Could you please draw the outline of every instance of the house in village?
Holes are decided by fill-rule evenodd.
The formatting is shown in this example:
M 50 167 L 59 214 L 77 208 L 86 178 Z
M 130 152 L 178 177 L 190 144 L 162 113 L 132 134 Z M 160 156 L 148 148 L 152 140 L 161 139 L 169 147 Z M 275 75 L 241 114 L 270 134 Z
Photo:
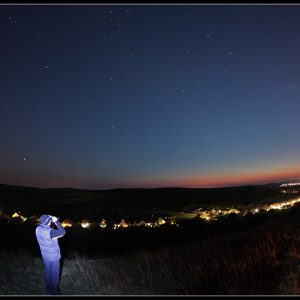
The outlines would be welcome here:
M 102 219 L 102 220 L 99 224 L 100 227 L 102 228 L 106 228 L 107 226 L 107 221 L 104 219 Z
M 159 217 L 155 223 L 154 222 L 155 226 L 160 226 L 165 224 L 166 222 L 163 218 Z
M 128 223 L 126 223 L 124 219 L 120 219 L 122 220 L 117 224 L 114 224 L 113 230 L 114 229 L 127 228 L 128 227 Z
M 83 220 L 80 225 L 81 225 L 82 228 L 86 228 L 85 229 L 90 227 L 91 225 L 89 221 L 85 220 Z
M 12 216 L 8 218 L 8 222 L 11 223 L 22 223 L 26 221 L 28 219 L 19 212 L 15 212 L 15 213 L 11 215 Z
M 67 219 L 66 219 L 62 222 L 62 226 L 65 228 L 66 227 L 72 227 L 73 226 L 73 222 L 71 220 Z
M 142 220 L 136 224 L 138 225 L 136 226 L 145 226 L 146 224 L 147 223 L 143 220 Z

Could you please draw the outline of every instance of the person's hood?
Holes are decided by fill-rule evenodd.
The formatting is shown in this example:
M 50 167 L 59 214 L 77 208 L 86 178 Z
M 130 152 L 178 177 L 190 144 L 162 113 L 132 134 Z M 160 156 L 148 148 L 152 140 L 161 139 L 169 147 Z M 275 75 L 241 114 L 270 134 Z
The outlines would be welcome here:
M 41 225 L 47 225 L 51 219 L 51 217 L 49 215 L 45 214 L 43 214 L 39 219 Z

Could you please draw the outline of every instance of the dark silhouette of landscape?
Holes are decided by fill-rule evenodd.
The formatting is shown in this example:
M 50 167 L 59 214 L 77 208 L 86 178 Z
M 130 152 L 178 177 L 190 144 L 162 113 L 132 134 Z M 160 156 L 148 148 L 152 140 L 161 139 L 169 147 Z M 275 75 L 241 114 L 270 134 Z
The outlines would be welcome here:
M 300 235 L 300 207 L 297 203 L 288 209 L 263 211 L 256 214 L 250 212 L 252 207 L 299 198 L 298 187 L 281 188 L 281 183 L 273 183 L 265 185 L 204 189 L 166 188 L 144 189 L 84 190 L 70 188 L 58 189 L 47 189 L 4 185 L 0 186 L 0 199 L 1 216 L 0 220 L 1 248 L 1 267 L 9 275 L 1 277 L 1 294 L 46 294 L 43 285 L 43 266 L 34 233 L 37 217 L 44 213 L 56 215 L 62 220 L 69 219 L 74 222 L 73 226 L 66 228 L 67 235 L 59 241 L 61 248 L 63 265 L 62 269 L 61 286 L 66 294 L 93 295 L 134 294 L 132 295 L 186 294 L 298 294 Z M 241 216 L 232 212 L 212 221 L 208 221 L 197 215 L 193 217 L 176 219 L 176 227 L 170 223 L 154 228 L 144 226 L 113 229 L 111 225 L 123 219 L 130 224 L 142 220 L 154 220 L 161 217 L 167 220 L 180 213 L 209 209 L 226 209 L 232 206 L 247 212 Z M 11 215 L 16 211 L 27 217 L 26 221 L 12 222 Z M 86 230 L 77 223 L 84 219 L 89 220 L 95 224 Z M 96 223 L 105 218 L 110 226 L 101 229 Z M 28 286 L 21 283 L 26 275 L 30 278 Z

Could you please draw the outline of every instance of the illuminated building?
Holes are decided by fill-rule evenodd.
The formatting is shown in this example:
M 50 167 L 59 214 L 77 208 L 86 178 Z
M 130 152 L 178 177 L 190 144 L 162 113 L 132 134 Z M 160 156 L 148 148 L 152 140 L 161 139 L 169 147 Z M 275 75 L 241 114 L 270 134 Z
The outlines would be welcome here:
M 68 219 L 67 219 L 62 222 L 62 226 L 65 228 L 66 227 L 72 227 L 73 225 L 72 221 Z
M 99 224 L 100 227 L 102 228 L 106 228 L 107 226 L 107 221 L 104 219 L 102 219 L 102 220 Z
M 85 228 L 89 228 L 90 227 L 90 223 L 88 221 L 84 220 L 81 222 L 81 227 Z

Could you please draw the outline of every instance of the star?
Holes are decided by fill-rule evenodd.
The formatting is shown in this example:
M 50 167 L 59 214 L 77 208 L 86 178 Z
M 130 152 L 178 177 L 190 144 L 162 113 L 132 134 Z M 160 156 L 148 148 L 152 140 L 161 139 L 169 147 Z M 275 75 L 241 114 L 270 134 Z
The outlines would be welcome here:
M 26 158 L 24 156 L 23 160 L 26 161 Z

